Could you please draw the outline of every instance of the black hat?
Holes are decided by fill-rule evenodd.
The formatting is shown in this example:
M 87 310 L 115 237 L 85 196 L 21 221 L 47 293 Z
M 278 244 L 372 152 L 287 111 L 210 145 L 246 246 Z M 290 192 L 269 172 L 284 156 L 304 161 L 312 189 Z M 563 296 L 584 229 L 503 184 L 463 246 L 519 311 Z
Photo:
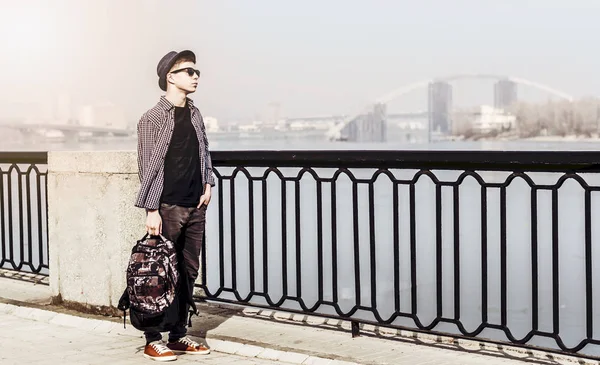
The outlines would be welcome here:
M 163 91 L 167 91 L 167 85 L 166 76 L 177 60 L 183 57 L 188 57 L 192 58 L 194 63 L 196 62 L 196 56 L 191 50 L 185 50 L 180 52 L 172 51 L 166 54 L 159 62 L 157 68 L 157 74 L 159 77 L 159 86 Z

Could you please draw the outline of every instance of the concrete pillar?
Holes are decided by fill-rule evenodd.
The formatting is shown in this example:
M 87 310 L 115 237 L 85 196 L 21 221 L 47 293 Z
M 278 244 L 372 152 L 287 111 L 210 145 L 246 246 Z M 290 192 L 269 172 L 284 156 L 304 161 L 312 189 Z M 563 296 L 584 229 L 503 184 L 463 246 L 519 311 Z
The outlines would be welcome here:
M 134 207 L 135 199 L 139 186 L 136 152 L 61 152 L 49 152 L 48 159 L 48 212 L 50 284 L 53 296 L 62 298 L 63 301 L 90 307 L 116 307 L 119 299 L 125 287 L 125 272 L 128 259 L 134 243 L 144 235 L 144 210 Z

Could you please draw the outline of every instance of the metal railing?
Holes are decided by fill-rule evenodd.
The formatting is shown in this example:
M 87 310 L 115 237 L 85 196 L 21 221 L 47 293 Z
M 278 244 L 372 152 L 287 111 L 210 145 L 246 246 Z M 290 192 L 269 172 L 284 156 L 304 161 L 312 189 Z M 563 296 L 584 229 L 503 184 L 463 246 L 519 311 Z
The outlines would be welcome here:
M 1 245 L 0 268 L 44 275 L 48 275 L 47 184 L 47 152 L 0 152 L 0 241 Z
M 209 300 L 349 320 L 355 333 L 361 323 L 470 338 L 598 357 L 600 340 L 600 281 L 593 278 L 598 275 L 600 254 L 600 207 L 600 152 L 410 151 L 234 151 L 213 153 L 213 162 L 218 181 L 208 215 L 206 249 L 202 255 L 203 288 Z
M 567 352 L 583 356 L 600 357 L 600 281 L 594 279 L 600 269 L 600 224 L 600 154 L 596 152 L 388 151 L 218 151 L 212 152 L 217 184 L 208 214 L 205 249 L 202 254 L 203 288 L 209 300 L 349 320 L 355 333 L 362 323 Z M 47 195 L 47 153 L 0 153 L 0 234 L 2 253 L 0 268 L 46 274 L 48 270 Z

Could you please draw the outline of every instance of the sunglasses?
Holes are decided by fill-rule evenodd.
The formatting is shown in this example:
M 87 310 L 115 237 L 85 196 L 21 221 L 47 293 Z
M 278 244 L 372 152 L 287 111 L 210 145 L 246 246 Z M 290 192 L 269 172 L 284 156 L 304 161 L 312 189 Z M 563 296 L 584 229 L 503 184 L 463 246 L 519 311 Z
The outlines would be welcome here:
M 191 67 L 187 67 L 187 68 L 178 69 L 170 72 L 171 73 L 178 73 L 184 71 L 186 71 L 189 76 L 191 77 L 195 74 L 194 73 L 199 77 L 200 75 L 200 71 Z

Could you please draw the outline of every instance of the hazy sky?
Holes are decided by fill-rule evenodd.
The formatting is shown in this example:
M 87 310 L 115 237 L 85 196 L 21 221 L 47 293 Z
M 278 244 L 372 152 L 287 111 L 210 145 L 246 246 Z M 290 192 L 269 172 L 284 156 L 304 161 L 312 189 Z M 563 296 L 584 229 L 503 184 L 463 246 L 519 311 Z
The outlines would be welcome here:
M 155 103 L 160 93 L 157 85 L 156 66 L 159 59 L 170 50 L 192 49 L 198 55 L 198 65 L 202 72 L 200 88 L 194 96 L 203 113 L 224 119 L 258 116 L 266 111 L 269 102 L 280 102 L 282 115 L 289 116 L 355 112 L 374 99 L 396 88 L 415 81 L 459 73 L 495 73 L 522 77 L 551 86 L 575 96 L 600 95 L 600 46 L 600 1 L 596 0 L 334 0 L 188 0 L 0 0 L 0 86 L 0 107 L 15 102 L 48 100 L 61 93 L 69 94 L 76 105 L 106 101 L 121 104 L 133 119 Z M 470 80 L 455 86 L 456 99 L 467 102 L 491 99 L 491 88 Z M 394 103 L 396 109 L 423 110 L 425 90 L 419 90 Z

